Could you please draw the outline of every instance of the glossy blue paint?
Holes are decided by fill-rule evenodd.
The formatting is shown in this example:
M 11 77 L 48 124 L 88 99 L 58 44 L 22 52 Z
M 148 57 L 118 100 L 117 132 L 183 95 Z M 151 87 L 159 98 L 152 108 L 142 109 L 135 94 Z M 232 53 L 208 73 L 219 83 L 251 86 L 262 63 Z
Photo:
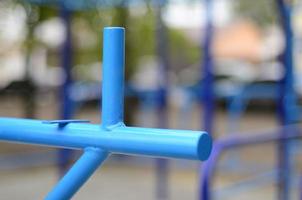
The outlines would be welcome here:
M 59 182 L 53 190 L 46 196 L 45 200 L 65 200 L 70 199 L 89 178 L 93 173 L 103 162 L 108 156 L 108 153 L 98 148 L 89 147 L 84 150 L 83 155 L 79 159 L 72 167 L 68 172 Z
M 24 119 L 8 118 L 0 118 L 0 140 L 4 141 L 25 143 L 37 145 L 42 145 L 73 149 L 82 149 L 86 151 L 83 155 L 63 178 L 48 196 L 47 199 L 70 199 L 95 170 L 106 158 L 108 153 L 115 153 L 158 157 L 200 160 L 206 160 L 209 156 L 212 146 L 212 141 L 210 137 L 207 133 L 200 131 L 177 130 L 131 127 L 126 127 L 123 122 L 123 97 L 124 65 L 124 29 L 119 27 L 109 27 L 104 29 L 103 81 L 102 100 L 102 124 L 98 125 L 79 123 L 69 123 L 73 121 L 54 121 L 45 123 L 45 121 Z M 64 126 L 60 126 L 63 122 Z
M 70 123 L 88 123 L 91 121 L 87 120 L 71 119 L 67 120 L 46 120 L 42 122 L 45 124 L 56 124 L 60 127 L 63 127 Z
M 102 81 L 103 79 L 102 92 L 102 124 L 103 128 L 107 128 L 108 126 L 121 125 L 123 120 L 123 116 L 124 94 L 124 62 L 125 46 L 124 42 L 125 32 L 124 28 L 116 27 L 108 27 L 104 29 L 103 58 L 103 74 Z
M 106 151 L 116 153 L 127 154 L 146 155 L 156 157 L 166 157 L 199 160 L 205 160 L 209 155 L 211 148 L 211 139 L 207 133 L 198 131 L 180 130 L 160 129 L 131 127 L 127 127 L 123 125 L 110 127 L 110 129 L 104 129 L 98 125 L 77 123 L 68 124 L 65 128 L 61 129 L 55 124 L 44 124 L 43 121 L 35 120 L 7 118 L 0 118 L 0 139 L 13 142 L 27 143 L 31 144 L 44 145 L 74 149 L 84 149 L 90 146 L 100 148 Z

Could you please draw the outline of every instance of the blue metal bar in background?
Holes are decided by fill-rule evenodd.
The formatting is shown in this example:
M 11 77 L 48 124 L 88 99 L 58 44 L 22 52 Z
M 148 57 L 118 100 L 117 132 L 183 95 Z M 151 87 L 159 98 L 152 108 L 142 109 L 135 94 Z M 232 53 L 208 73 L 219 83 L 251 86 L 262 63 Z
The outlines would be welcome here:
M 99 8 L 107 8 L 105 9 L 116 7 L 131 7 L 129 6 L 140 8 L 145 6 L 147 1 L 148 4 L 152 4 L 154 1 L 150 0 L 146 1 L 134 0 L 128 0 L 124 1 L 118 0 L 78 0 L 75 1 L 71 0 L 26 0 L 29 2 L 35 4 L 42 5 L 40 6 L 50 5 L 54 6 L 59 5 L 63 3 L 66 8 L 71 11 L 80 11 L 91 10 Z
M 284 0 L 277 0 L 277 8 L 279 15 L 280 23 L 283 31 L 285 42 L 285 47 L 281 56 L 280 57 L 280 61 L 282 62 L 284 70 L 284 75 L 281 79 L 279 85 L 279 105 L 278 103 L 280 121 L 282 125 L 288 125 L 296 122 L 297 118 L 296 103 L 296 97 L 294 89 L 294 80 L 293 53 L 293 32 L 291 22 L 291 11 L 292 9 L 288 2 Z M 280 169 L 279 175 L 280 175 L 279 181 L 278 196 L 278 200 L 286 200 L 290 199 L 290 186 L 291 182 L 290 163 L 290 144 L 286 141 L 281 141 L 279 145 L 279 158 L 278 162 Z
M 214 84 L 213 63 L 212 48 L 213 32 L 214 34 L 212 16 L 213 4 L 212 0 L 204 0 L 206 9 L 206 24 L 204 32 L 205 32 L 202 45 L 203 59 L 201 77 L 203 77 L 200 82 L 202 90 L 201 101 L 202 106 L 203 104 L 203 114 L 202 121 L 203 127 L 208 133 L 213 134 L 214 107 L 215 102 L 214 95 Z
M 71 119 L 74 113 L 74 109 L 73 102 L 70 95 L 71 89 L 73 83 L 71 69 L 72 71 L 72 65 L 73 55 L 72 46 L 71 23 L 71 18 L 72 13 L 66 7 L 63 2 L 61 3 L 60 12 L 62 21 L 63 21 L 65 29 L 65 38 L 61 50 L 61 61 L 63 72 L 63 83 L 61 87 L 60 95 L 61 99 L 60 118 L 63 119 Z M 58 160 L 59 174 L 60 176 L 64 175 L 69 166 L 73 152 L 67 149 L 62 149 L 58 151 Z
M 278 198 L 281 200 L 285 200 L 290 199 L 290 174 L 289 141 L 286 139 L 297 138 L 297 131 L 288 130 L 286 127 L 277 133 L 253 136 L 253 138 L 249 137 L 249 136 L 244 139 L 235 137 L 226 139 L 226 141 L 216 142 L 213 151 L 212 155 L 208 162 L 207 161 L 201 179 L 200 198 L 204 200 L 212 199 L 211 182 L 216 165 L 216 163 L 220 156 L 220 154 L 228 148 L 244 145 L 257 144 L 273 140 L 279 142 L 279 161 L 278 159 L 279 168 L 278 172 L 279 177 Z M 277 0 L 277 5 L 280 17 L 281 25 L 283 29 L 285 41 L 285 48 L 283 53 L 281 56 L 281 61 L 284 67 L 284 76 L 279 85 L 279 104 L 278 106 L 281 125 L 286 126 L 296 122 L 297 118 L 296 103 L 296 95 L 294 90 L 293 45 L 293 34 L 291 24 L 291 8 L 286 0 Z M 205 78 L 203 86 L 204 86 L 204 96 L 206 108 L 205 109 L 209 108 L 213 109 L 212 99 L 213 83 L 212 68 L 208 67 L 212 65 L 212 59 L 208 59 L 208 57 L 212 58 L 209 50 L 213 33 L 211 33 L 213 27 L 209 26 L 207 27 L 204 45 L 205 56 L 204 73 L 209 76 Z M 206 130 L 211 133 L 213 114 L 210 109 L 205 111 L 205 122 Z M 212 0 L 206 0 L 208 8 L 207 12 L 211 11 L 209 4 Z M 211 22 L 208 14 L 208 23 Z M 300 132 L 298 137 L 301 137 Z
M 151 156 L 156 157 L 177 158 L 199 160 L 205 160 L 209 157 L 212 147 L 212 142 L 211 138 L 207 133 L 199 131 L 191 131 L 162 129 L 131 127 L 126 127 L 123 122 L 123 96 L 124 64 L 124 28 L 116 27 L 109 27 L 104 29 L 103 80 L 103 98 L 102 102 L 103 108 L 102 121 L 102 125 L 96 125 L 81 123 L 84 121 L 55 121 L 55 123 L 45 123 L 45 121 L 24 119 L 4 118 L 0 118 L 0 140 L 11 142 L 27 143 L 27 144 L 51 146 L 72 149 L 84 149 L 85 151 L 82 156 L 47 197 L 48 200 L 53 200 L 71 198 L 104 160 L 111 153 Z M 67 124 L 62 127 L 62 123 Z
M 214 94 L 214 88 L 213 59 L 212 52 L 213 32 L 214 34 L 212 17 L 213 18 L 212 14 L 213 10 L 213 4 L 212 0 L 203 0 L 205 3 L 205 15 L 206 23 L 204 31 L 205 34 L 203 38 L 202 43 L 203 61 L 201 69 L 201 75 L 202 79 L 200 81 L 200 87 L 201 93 L 200 97 L 201 105 L 203 105 L 203 114 L 202 118 L 203 122 L 200 124 L 203 124 L 203 128 L 209 133 L 213 136 L 214 107 L 215 103 Z M 199 198 L 204 200 L 211 199 L 206 195 L 210 195 L 204 193 L 204 187 L 209 187 L 209 185 L 205 185 L 200 183 L 198 192 Z M 199 172 L 200 170 L 200 181 L 202 180 L 202 176 L 209 175 L 207 171 L 201 166 Z M 215 151 L 212 157 L 217 153 Z
M 71 21 L 72 13 L 63 6 L 62 6 L 60 11 L 61 15 L 61 18 L 64 24 L 65 30 L 65 39 L 62 45 L 61 52 L 61 61 L 63 72 L 63 83 L 60 95 L 62 99 L 61 104 L 61 109 L 60 117 L 63 119 L 69 119 L 73 114 L 73 104 L 71 99 L 70 94 L 71 87 L 73 83 L 72 76 L 72 71 L 71 73 L 72 67 L 73 54 L 72 45 L 71 23 Z
M 222 139 L 216 140 L 214 144 L 213 149 L 211 156 L 208 161 L 204 163 L 204 172 L 201 177 L 201 195 L 200 199 L 205 200 L 209 200 L 213 199 L 213 194 L 212 181 L 216 171 L 217 167 L 218 161 L 222 154 L 229 150 L 236 148 L 244 147 L 252 145 L 261 144 L 271 142 L 278 142 L 282 141 L 284 142 L 289 140 L 298 139 L 302 139 L 302 132 L 300 131 L 300 127 L 296 125 L 284 127 L 280 129 L 282 130 L 260 133 L 256 134 L 251 134 L 244 136 L 234 136 Z M 283 135 L 278 133 L 283 132 Z
M 279 13 L 280 23 L 284 34 L 285 46 L 283 52 L 280 57 L 280 61 L 282 62 L 284 69 L 284 75 L 280 82 L 279 97 L 279 102 L 280 118 L 281 124 L 286 125 L 296 122 L 297 118 L 297 111 L 295 111 L 297 103 L 297 97 L 294 88 L 294 76 L 293 53 L 293 37 L 292 22 L 291 18 L 292 10 L 291 6 L 284 0 L 277 0 L 277 6 Z

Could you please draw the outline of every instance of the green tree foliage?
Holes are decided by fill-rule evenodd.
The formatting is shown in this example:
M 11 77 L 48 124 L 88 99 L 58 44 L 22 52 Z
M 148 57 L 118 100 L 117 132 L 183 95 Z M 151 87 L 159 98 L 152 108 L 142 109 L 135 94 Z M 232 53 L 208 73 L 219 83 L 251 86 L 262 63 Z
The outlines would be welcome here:
M 146 4 L 145 8 L 131 8 L 123 7 L 101 8 L 72 12 L 72 22 L 71 26 L 73 35 L 73 60 L 74 66 L 81 66 L 87 70 L 85 65 L 101 61 L 102 53 L 102 30 L 104 26 L 121 26 L 126 27 L 126 78 L 129 79 L 136 70 L 139 60 L 143 57 L 149 55 L 156 55 L 156 19 L 154 9 L 151 4 Z M 188 39 L 181 30 L 168 29 L 168 36 L 169 52 L 172 68 L 188 66 L 199 61 L 201 53 L 200 54 L 199 44 L 195 44 Z M 28 23 L 29 37 L 25 42 L 27 51 L 31 51 L 31 49 L 38 45 L 44 45 L 35 40 L 33 36 L 34 29 L 44 22 L 60 15 L 60 9 L 55 6 L 39 6 L 22 2 L 18 2 L 27 10 L 28 16 Z M 48 64 L 56 66 L 60 65 L 60 49 L 49 49 L 48 57 Z M 93 40 L 94 42 L 90 45 L 79 45 L 87 42 L 84 40 Z M 80 34 L 82 37 L 78 37 Z
M 201 58 L 202 54 L 200 48 L 199 43 L 194 43 L 185 36 L 184 33 L 179 30 L 171 29 L 169 31 L 170 47 L 170 51 L 172 68 L 173 66 L 177 67 L 176 71 L 177 71 L 181 68 L 182 68 L 188 67 L 199 62 Z

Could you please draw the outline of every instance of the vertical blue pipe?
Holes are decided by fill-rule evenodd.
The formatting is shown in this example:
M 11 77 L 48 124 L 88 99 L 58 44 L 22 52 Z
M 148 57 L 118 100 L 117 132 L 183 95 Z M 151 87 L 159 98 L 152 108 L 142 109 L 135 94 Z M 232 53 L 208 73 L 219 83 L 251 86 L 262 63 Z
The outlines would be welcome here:
M 200 100 L 203 107 L 203 114 L 202 118 L 203 122 L 203 127 L 209 134 L 213 135 L 214 106 L 215 102 L 214 95 L 214 85 L 213 62 L 212 48 L 213 36 L 213 22 L 212 20 L 213 4 L 212 0 L 204 0 L 206 10 L 205 11 L 206 15 L 206 19 L 205 34 L 203 40 L 202 46 L 203 56 L 203 60 L 201 74 L 203 78 L 200 82 L 200 87 L 201 91 Z M 202 170 L 202 166 L 200 169 L 200 177 L 199 199 L 207 200 L 211 199 L 211 195 L 209 190 L 211 182 L 204 184 L 201 182 L 202 176 L 206 176 L 208 174 L 201 174 L 208 172 Z M 208 193 L 204 195 L 203 191 L 208 191 Z
M 89 178 L 93 173 L 103 162 L 107 157 L 108 153 L 104 151 L 97 148 L 88 147 L 80 158 L 60 181 L 52 191 L 46 196 L 45 200 L 66 200 L 70 199 Z
M 112 126 L 123 125 L 123 103 L 124 71 L 124 28 L 118 27 L 104 27 L 103 54 L 103 74 L 102 97 L 103 97 L 102 104 L 102 127 L 109 130 Z M 56 186 L 48 195 L 45 199 L 50 200 L 63 200 L 70 199 L 88 179 L 97 168 L 108 157 L 108 153 L 98 148 L 88 147 L 80 158 Z
M 294 87 L 294 77 L 293 54 L 293 34 L 291 22 L 291 7 L 285 3 L 287 2 L 283 0 L 277 0 L 278 9 L 280 17 L 280 22 L 283 30 L 285 41 L 285 47 L 283 52 L 280 57 L 280 61 L 282 62 L 284 69 L 284 75 L 280 82 L 279 96 L 279 100 L 280 120 L 281 124 L 286 125 L 293 123 L 297 118 L 296 114 L 292 112 L 295 107 L 297 98 L 295 94 Z
M 277 6 L 279 13 L 280 22 L 282 27 L 285 39 L 285 47 L 283 52 L 280 58 L 284 68 L 284 75 L 279 84 L 279 105 L 278 103 L 279 115 L 280 121 L 282 125 L 288 125 L 295 122 L 296 117 L 293 108 L 295 108 L 296 102 L 296 98 L 294 88 L 294 80 L 293 53 L 293 34 L 291 22 L 291 6 L 284 0 L 277 0 Z M 279 165 L 279 181 L 278 200 L 285 200 L 290 199 L 290 160 L 290 143 L 286 141 L 282 140 L 279 145 L 279 160 L 278 158 Z M 285 134 L 283 131 L 281 134 Z
M 63 21 L 66 32 L 65 33 L 65 39 L 62 46 L 61 53 L 61 63 L 63 68 L 64 78 L 62 88 L 60 94 L 61 98 L 60 119 L 70 119 L 73 114 L 73 105 L 72 101 L 70 97 L 70 89 L 72 85 L 72 77 L 71 73 L 72 65 L 72 47 L 71 24 L 71 11 L 68 10 L 62 2 L 60 13 L 62 21 Z M 72 150 L 65 149 L 61 149 L 58 153 L 58 160 L 59 172 L 60 176 L 64 174 L 67 168 L 72 155 Z
M 125 44 L 125 32 L 124 28 L 120 27 L 105 27 L 104 30 L 103 53 L 103 67 L 102 84 L 103 82 L 102 91 L 102 128 L 110 128 L 110 126 L 117 126 L 123 124 L 123 115 L 124 93 L 124 82 Z
M 204 165 L 204 169 L 202 174 L 200 174 L 200 194 L 199 199 L 204 200 L 208 200 L 213 199 L 212 190 L 212 184 L 213 178 L 215 171 L 215 166 L 217 163 L 219 156 L 220 155 L 222 150 L 221 145 L 220 146 L 217 142 L 212 151 L 211 157 L 208 159 Z
M 202 47 L 203 53 L 203 57 L 202 72 L 201 77 L 203 77 L 202 81 L 200 82 L 202 90 L 201 93 L 201 102 L 204 106 L 203 107 L 204 111 L 203 112 L 203 118 L 202 116 L 203 122 L 204 130 L 211 134 L 213 130 L 214 110 L 214 83 L 213 64 L 212 47 L 213 33 L 212 8 L 213 10 L 212 0 L 205 0 L 206 14 L 206 21 L 205 34 L 203 40 Z
M 168 46 L 168 42 L 167 31 L 165 26 L 162 20 L 162 8 L 165 4 L 165 0 L 157 0 L 155 8 L 156 10 L 156 35 L 157 41 L 156 43 L 157 55 L 159 62 L 160 68 L 159 66 L 158 80 L 160 83 L 160 87 L 157 93 L 157 123 L 159 128 L 167 128 L 168 124 L 167 102 L 168 84 L 168 71 L 169 65 Z M 161 200 L 168 199 L 168 174 L 169 170 L 168 161 L 165 159 L 156 159 L 156 199 Z

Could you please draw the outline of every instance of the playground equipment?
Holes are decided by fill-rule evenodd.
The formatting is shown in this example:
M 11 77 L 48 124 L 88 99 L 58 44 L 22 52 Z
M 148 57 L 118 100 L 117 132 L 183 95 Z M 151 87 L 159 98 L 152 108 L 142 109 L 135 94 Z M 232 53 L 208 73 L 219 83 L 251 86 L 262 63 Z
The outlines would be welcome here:
M 203 173 L 201 179 L 201 199 L 206 200 L 213 199 L 212 179 L 215 175 L 216 169 L 219 159 L 222 155 L 228 151 L 239 148 L 249 146 L 267 143 L 274 142 L 278 143 L 283 142 L 287 142 L 291 140 L 298 139 L 302 139 L 302 132 L 300 131 L 301 127 L 293 125 L 291 126 L 285 127 L 278 131 L 274 131 L 261 133 L 256 135 L 248 136 L 237 136 L 226 138 L 216 140 L 211 157 L 205 164 L 203 169 Z M 274 173 L 266 172 L 261 175 L 267 177 L 266 175 L 271 174 L 275 176 L 279 173 L 278 172 Z M 253 184 L 256 179 L 251 180 L 246 180 L 246 182 L 250 181 Z M 240 182 L 241 188 L 244 182 Z M 239 186 L 239 184 L 233 183 L 234 185 Z M 230 190 L 230 188 L 227 189 Z
M 168 86 L 167 70 L 169 63 L 167 52 L 167 39 L 163 22 L 162 23 L 161 8 L 165 1 L 160 1 L 154 0 L 153 2 L 156 13 L 156 23 L 157 53 L 160 66 L 159 79 L 158 81 L 162 83 L 161 86 L 154 91 L 138 91 L 134 88 L 130 86 L 126 87 L 126 96 L 136 96 L 140 99 L 140 104 L 147 104 L 143 101 L 150 101 L 150 96 L 154 102 L 154 107 L 157 111 L 157 127 L 163 128 L 167 128 L 167 115 L 166 111 L 167 103 L 167 84 Z M 88 5 L 92 5 L 88 2 L 76 3 L 74 8 L 74 3 L 67 3 L 61 6 L 61 17 L 67 30 L 66 33 L 64 43 L 62 47 L 62 53 L 61 62 L 64 70 L 65 78 L 62 86 L 61 97 L 61 119 L 69 119 L 74 115 L 77 102 L 71 96 L 71 90 L 76 88 L 71 74 L 72 62 L 72 46 L 70 25 L 71 23 L 71 16 L 72 10 L 82 9 Z M 162 159 L 158 159 L 156 162 L 156 193 L 157 199 L 167 199 L 168 193 L 168 164 L 166 160 Z M 58 159 L 59 171 L 61 175 L 67 170 L 72 153 L 69 149 L 64 149 L 59 151 Z M 104 7 L 116 5 L 114 3 L 110 4 L 102 3 L 95 5 Z M 127 5 L 132 5 L 132 2 L 127 2 Z M 97 88 L 96 93 L 100 90 Z M 94 8 L 89 6 L 86 8 Z
M 162 83 L 161 87 L 153 91 L 137 91 L 132 87 L 126 87 L 126 96 L 136 96 L 140 99 L 140 104 L 145 104 L 146 97 L 153 97 L 155 108 L 157 111 L 158 121 L 157 126 L 161 128 L 167 128 L 167 115 L 166 110 L 167 100 L 167 70 L 169 63 L 167 53 L 167 43 L 164 26 L 161 17 L 161 6 L 165 1 L 155 1 L 153 3 L 157 13 L 156 24 L 157 52 L 160 65 L 159 79 L 158 81 Z M 75 85 L 71 75 L 72 61 L 72 54 L 71 27 L 71 16 L 72 10 L 82 9 L 88 5 L 92 5 L 88 2 L 76 3 L 68 3 L 61 5 L 61 17 L 67 30 L 66 33 L 64 43 L 62 47 L 62 53 L 61 62 L 64 70 L 65 78 L 62 86 L 61 97 L 61 119 L 69 119 L 74 115 L 77 102 L 71 96 L 71 90 L 75 88 Z M 166 160 L 162 159 L 158 159 L 156 162 L 156 195 L 158 199 L 166 199 L 168 195 L 168 164 Z M 59 151 L 58 157 L 59 173 L 62 175 L 67 170 L 72 153 L 71 150 L 64 149 Z M 108 6 L 114 6 L 114 3 L 110 4 L 102 3 L 101 2 L 95 6 L 107 7 Z M 134 4 L 131 2 L 127 2 L 127 5 Z M 86 8 L 94 8 L 89 6 Z M 100 90 L 96 90 L 96 93 Z
M 70 119 L 74 114 L 74 101 L 72 100 L 70 95 L 73 82 L 71 73 L 72 65 L 72 59 L 73 55 L 72 50 L 71 27 L 71 12 L 65 8 L 67 6 L 61 6 L 60 13 L 66 29 L 64 42 L 61 50 L 62 52 L 61 61 L 65 77 L 63 81 L 63 84 L 61 88 L 60 95 L 61 99 L 60 110 L 60 115 L 61 119 Z M 67 170 L 70 159 L 72 152 L 67 149 L 63 149 L 58 152 L 58 159 L 59 173 L 61 177 Z
M 265 90 L 258 90 L 257 88 L 259 85 L 247 87 L 248 90 L 242 91 L 233 102 L 231 106 L 238 119 L 239 113 L 243 111 L 245 102 L 250 98 L 259 97 L 264 91 L 265 95 L 264 98 L 278 98 L 279 121 L 283 127 L 280 132 L 266 134 L 266 133 L 251 137 L 234 137 L 218 140 L 214 147 L 213 156 L 210 161 L 205 164 L 204 168 L 204 172 L 201 177 L 200 198 L 204 200 L 212 199 L 211 180 L 212 176 L 214 173 L 216 164 L 221 154 L 230 149 L 240 146 L 244 146 L 272 141 L 278 141 L 278 181 L 278 199 L 290 199 L 290 192 L 289 188 L 291 175 L 290 170 L 290 141 L 287 140 L 301 137 L 301 133 L 297 129 L 299 127 L 291 128 L 287 127 L 298 120 L 296 96 L 293 86 L 294 81 L 293 70 L 293 44 L 292 40 L 293 36 L 291 24 L 291 8 L 288 2 L 283 0 L 276 0 L 278 10 L 281 24 L 285 37 L 285 48 L 280 61 L 282 62 L 284 69 L 284 76 L 281 80 L 278 86 L 265 85 Z M 211 47 L 210 46 L 212 38 L 211 15 L 207 14 L 207 30 L 204 45 L 205 57 L 204 70 L 205 76 L 204 80 L 205 96 L 202 100 L 205 106 L 204 126 L 206 127 L 206 131 L 211 130 L 213 125 L 213 106 L 214 96 L 212 65 Z M 208 12 L 211 12 L 211 0 L 207 0 L 208 6 Z
M 212 2 L 212 0 L 207 0 L 205 1 L 206 9 L 206 26 L 204 40 L 203 44 L 204 56 L 204 60 L 202 64 L 202 71 L 201 73 L 204 81 L 200 82 L 203 89 L 202 93 L 200 97 L 201 104 L 204 104 L 204 110 L 202 118 L 202 123 L 206 131 L 211 131 L 213 127 L 214 113 L 214 92 L 213 88 L 214 80 L 213 69 L 213 65 L 212 46 L 211 46 L 213 38 L 213 25 L 212 18 L 213 20 L 212 11 L 213 7 Z
M 5 118 L 0 118 L 0 140 L 50 146 L 84 150 L 83 154 L 56 186 L 45 198 L 50 200 L 66 199 L 70 199 L 93 173 L 111 153 L 129 154 L 158 157 L 177 158 L 199 160 L 205 160 L 209 157 L 212 146 L 211 138 L 207 133 L 198 131 L 171 130 L 134 127 L 126 127 L 123 122 L 124 52 L 124 29 L 119 27 L 108 27 L 104 29 L 103 73 L 102 100 L 102 125 L 97 125 L 87 124 L 87 121 L 79 120 L 60 120 L 48 121 Z

